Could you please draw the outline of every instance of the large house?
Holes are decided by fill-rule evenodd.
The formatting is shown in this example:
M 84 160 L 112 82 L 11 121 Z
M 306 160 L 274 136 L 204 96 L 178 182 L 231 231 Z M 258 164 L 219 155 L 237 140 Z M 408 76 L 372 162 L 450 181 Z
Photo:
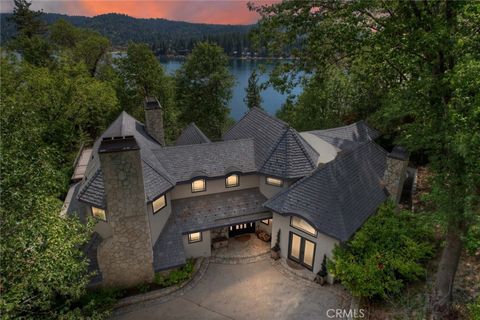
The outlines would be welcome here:
M 361 121 L 347 126 L 332 129 L 297 132 L 286 123 L 269 115 L 260 109 L 252 109 L 224 135 L 221 141 L 212 141 L 193 123 L 186 128 L 171 147 L 164 144 L 162 109 L 156 98 L 147 98 L 145 104 L 145 125 L 124 112 L 118 117 L 94 144 L 83 179 L 71 188 L 68 210 L 91 215 L 97 220 L 94 236 L 90 244 L 92 268 L 98 268 L 99 272 L 95 280 L 106 286 L 129 286 L 152 280 L 155 272 L 180 266 L 190 257 L 211 256 L 212 242 L 218 237 L 232 237 L 245 233 L 251 233 L 260 228 L 271 234 L 273 247 L 278 231 L 282 259 L 290 259 L 314 273 L 318 273 L 324 255 L 330 257 L 334 246 L 349 239 L 389 196 L 398 201 L 406 164 L 405 154 L 396 150 L 389 154 L 373 141 L 380 134 Z

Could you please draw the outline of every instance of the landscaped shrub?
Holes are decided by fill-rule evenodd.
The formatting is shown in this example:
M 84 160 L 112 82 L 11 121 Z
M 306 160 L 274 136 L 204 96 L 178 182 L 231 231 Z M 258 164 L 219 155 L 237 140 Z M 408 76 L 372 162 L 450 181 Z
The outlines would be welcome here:
M 434 254 L 432 242 L 433 236 L 432 227 L 421 215 L 406 211 L 396 212 L 395 207 L 392 203 L 387 203 L 380 207 L 378 213 L 370 218 L 351 240 L 341 246 L 337 246 L 333 252 L 333 258 L 328 267 L 329 272 L 334 274 L 354 296 L 371 298 L 376 297 L 385 298 L 386 296 L 399 293 L 406 283 L 422 278 L 425 274 L 425 261 Z
M 168 287 L 174 285 L 179 284 L 188 279 L 192 276 L 194 268 L 194 259 L 188 259 L 186 264 L 180 268 L 170 272 L 168 275 L 162 275 L 159 273 L 155 274 L 155 278 L 154 282 L 158 285 L 162 287 Z

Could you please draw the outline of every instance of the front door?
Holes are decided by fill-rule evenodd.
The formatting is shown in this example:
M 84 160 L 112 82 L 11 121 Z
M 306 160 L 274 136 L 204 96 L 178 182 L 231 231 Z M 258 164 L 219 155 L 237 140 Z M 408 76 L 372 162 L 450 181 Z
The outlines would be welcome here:
M 254 233 L 255 231 L 255 224 L 254 222 L 250 222 L 248 223 L 244 223 L 230 226 L 229 229 L 229 237 L 233 237 L 239 235 L 247 233 Z
M 309 269 L 313 269 L 315 250 L 315 243 L 311 241 L 292 232 L 290 232 L 289 251 L 288 257 L 292 260 L 303 265 Z

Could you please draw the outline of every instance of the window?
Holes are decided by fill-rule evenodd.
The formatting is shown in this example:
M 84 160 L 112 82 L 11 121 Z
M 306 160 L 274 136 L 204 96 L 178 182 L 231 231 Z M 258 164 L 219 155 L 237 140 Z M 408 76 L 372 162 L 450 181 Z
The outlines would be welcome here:
M 292 215 L 290 225 L 295 228 L 302 231 L 315 237 L 317 236 L 317 233 L 314 227 L 304 220 L 298 217 Z
M 232 174 L 228 176 L 227 176 L 225 180 L 225 184 L 226 188 L 235 187 L 239 186 L 239 176 L 236 174 Z
M 156 213 L 165 207 L 166 207 L 166 199 L 165 195 L 163 195 L 161 196 L 152 202 L 153 211 L 154 215 Z
M 266 177 L 266 184 L 279 187 L 283 186 L 283 180 L 277 178 L 271 177 Z
M 201 242 L 202 240 L 202 233 L 200 232 L 194 232 L 196 233 L 192 233 L 188 234 L 188 242 L 190 243 Z
M 290 259 L 299 263 L 311 270 L 313 269 L 314 262 L 315 258 L 315 252 L 316 244 L 313 242 L 292 232 L 290 232 L 289 248 L 288 255 Z
M 271 219 L 265 219 L 260 221 L 262 222 L 262 223 L 266 225 L 269 225 L 271 221 Z
M 92 212 L 92 216 L 96 218 L 101 220 L 106 221 L 106 214 L 105 210 L 104 210 L 100 208 L 95 207 L 91 207 Z
M 206 190 L 206 184 L 205 179 L 197 179 L 199 180 L 194 180 L 191 185 L 192 191 L 193 192 L 201 192 Z

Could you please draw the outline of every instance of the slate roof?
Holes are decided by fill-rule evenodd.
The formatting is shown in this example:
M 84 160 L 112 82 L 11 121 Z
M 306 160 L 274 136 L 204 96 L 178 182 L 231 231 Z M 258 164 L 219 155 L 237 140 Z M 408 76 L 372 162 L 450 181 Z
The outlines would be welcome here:
M 286 215 L 292 214 L 300 216 L 317 228 L 321 232 L 343 241 L 348 240 L 353 234 L 376 210 L 380 204 L 386 200 L 387 194 L 382 182 L 386 161 L 386 151 L 374 143 L 369 141 L 360 144 L 355 150 L 338 155 L 336 159 L 318 168 L 310 175 L 300 180 L 288 189 L 279 193 L 266 202 L 264 206 L 276 212 Z
M 358 121 L 358 122 L 345 126 L 322 130 L 305 131 L 317 136 L 329 143 L 342 150 L 346 151 L 355 149 L 360 143 L 368 141 L 372 141 L 380 136 L 380 133 L 376 130 L 370 127 L 363 121 Z
M 177 181 L 188 181 L 198 176 L 209 177 L 216 177 L 223 176 L 232 171 L 232 168 L 236 168 L 236 171 L 243 173 L 251 173 L 256 171 L 254 152 L 254 143 L 252 139 L 241 139 L 243 140 L 224 141 L 191 145 L 167 147 L 153 151 L 159 161 L 161 161 L 168 172 L 172 174 Z
M 196 144 L 207 143 L 211 142 L 209 138 L 192 122 L 191 124 L 190 124 L 185 128 L 177 139 L 175 143 L 175 145 L 191 145 Z
M 255 160 L 258 172 L 265 174 L 278 176 L 284 178 L 298 178 L 309 174 L 316 166 L 318 155 L 310 145 L 293 129 L 286 123 L 269 115 L 259 108 L 253 108 L 226 133 L 224 135 L 222 139 L 228 141 L 249 138 L 253 138 L 255 142 Z
M 100 167 L 98 151 L 101 142 L 103 138 L 133 135 L 140 149 L 143 175 L 145 185 L 146 201 L 151 201 L 174 186 L 176 181 L 163 166 L 154 155 L 154 150 L 161 147 L 156 141 L 147 134 L 144 125 L 123 111 L 119 116 L 109 127 L 96 141 L 93 147 L 92 157 L 87 167 L 85 177 L 78 198 L 82 201 L 86 202 L 100 208 L 105 208 L 105 194 L 102 173 Z
M 185 264 L 186 259 L 183 246 L 183 239 L 181 231 L 175 221 L 175 216 L 171 214 L 160 235 L 156 241 L 153 248 L 154 270 L 158 271 L 175 267 Z
M 186 233 L 198 231 L 240 223 L 250 222 L 271 217 L 271 212 L 262 205 L 267 200 L 260 192 L 258 188 L 250 188 L 241 190 L 212 194 L 208 195 L 172 200 L 172 213 L 182 233 Z
M 213 228 L 228 226 L 234 224 L 245 223 L 273 217 L 271 212 L 262 205 L 266 199 L 260 192 L 258 188 L 250 188 L 248 189 L 234 191 L 174 200 L 171 202 L 172 212 L 162 232 L 154 245 L 153 251 L 155 271 L 176 267 L 185 263 L 185 256 L 183 244 L 183 234 L 207 230 Z

